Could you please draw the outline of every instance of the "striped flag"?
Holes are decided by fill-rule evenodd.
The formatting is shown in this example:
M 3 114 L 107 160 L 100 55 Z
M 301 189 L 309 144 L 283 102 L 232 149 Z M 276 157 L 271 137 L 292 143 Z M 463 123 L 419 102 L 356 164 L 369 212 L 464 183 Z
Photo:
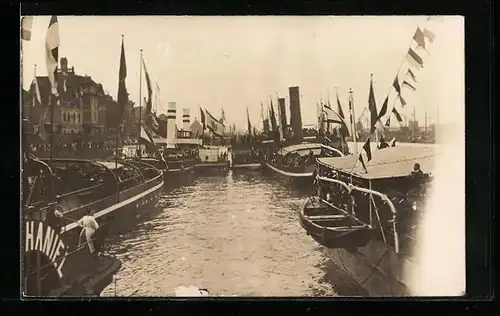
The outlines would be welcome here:
M 412 66 L 417 69 L 422 68 L 423 66 L 423 59 L 411 48 L 409 48 L 407 56 L 407 59 Z
M 411 69 L 408 69 L 407 71 L 407 75 L 409 75 L 416 84 L 418 82 L 415 75 Z
M 416 88 L 411 84 L 405 80 L 403 83 L 403 86 L 407 86 L 409 88 L 413 91 L 416 91 Z
M 31 37 L 31 32 L 33 21 L 33 17 L 31 16 L 26 16 L 21 19 L 21 39 L 26 41 L 30 41 Z
M 57 95 L 57 84 L 55 80 L 55 73 L 57 69 L 58 65 L 58 50 L 60 45 L 59 34 L 59 28 L 58 23 L 57 16 L 52 16 L 50 20 L 49 25 L 47 31 L 45 44 L 46 52 L 46 61 L 48 78 L 50 82 L 53 95 Z

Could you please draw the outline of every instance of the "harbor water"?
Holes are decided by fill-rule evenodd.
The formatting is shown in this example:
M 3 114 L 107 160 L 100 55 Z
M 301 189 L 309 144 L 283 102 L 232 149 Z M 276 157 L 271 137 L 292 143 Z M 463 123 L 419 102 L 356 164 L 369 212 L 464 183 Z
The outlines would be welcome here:
M 287 184 L 257 172 L 237 173 L 230 172 L 220 175 L 194 178 L 191 183 L 165 192 L 156 208 L 141 210 L 133 227 L 124 227 L 123 232 L 110 237 L 107 251 L 121 259 L 123 265 L 118 274 L 117 281 L 104 290 L 101 296 L 173 296 L 176 288 L 184 286 L 194 286 L 208 289 L 212 295 L 223 296 L 331 296 L 360 294 L 354 284 L 345 278 L 341 270 L 330 262 L 324 250 L 304 232 L 297 219 L 297 211 L 309 192 L 298 191 Z

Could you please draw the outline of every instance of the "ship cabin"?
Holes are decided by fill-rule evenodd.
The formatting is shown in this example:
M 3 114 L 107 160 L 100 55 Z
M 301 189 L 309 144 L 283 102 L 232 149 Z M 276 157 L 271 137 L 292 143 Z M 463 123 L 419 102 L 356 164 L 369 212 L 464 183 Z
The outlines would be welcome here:
M 311 174 L 315 168 L 317 158 L 324 157 L 339 157 L 343 156 L 343 153 L 337 149 L 320 143 L 302 143 L 281 148 L 274 152 L 271 162 L 278 169 L 294 173 L 304 173 Z
M 155 190 L 163 185 L 162 172 L 153 166 L 141 161 L 99 161 L 76 159 L 66 159 L 58 158 L 50 160 L 39 160 L 38 164 L 42 164 L 40 168 L 44 177 L 35 178 L 33 186 L 41 186 L 45 190 L 50 189 L 59 210 L 63 215 L 73 219 L 78 219 L 87 214 L 89 210 L 99 211 L 129 199 L 135 198 L 146 191 Z M 36 205 L 40 196 L 40 189 L 35 188 L 25 203 L 29 205 Z M 46 182 L 45 177 L 52 180 Z M 42 199 L 46 197 L 42 194 Z
M 425 198 L 433 179 L 432 174 L 435 159 L 440 151 L 433 147 L 393 147 L 372 152 L 372 160 L 364 162 L 366 171 L 356 155 L 332 158 L 318 158 L 315 174 L 317 195 L 316 199 L 320 207 L 309 206 L 301 211 L 302 221 L 312 229 L 349 230 L 348 227 L 359 227 L 374 234 L 375 238 L 381 238 L 388 244 L 395 248 L 396 252 L 406 252 L 415 241 L 416 224 L 425 203 Z M 341 218 L 351 218 L 346 222 L 328 220 L 329 213 Z M 314 217 L 311 212 L 316 212 L 320 221 L 315 221 Z

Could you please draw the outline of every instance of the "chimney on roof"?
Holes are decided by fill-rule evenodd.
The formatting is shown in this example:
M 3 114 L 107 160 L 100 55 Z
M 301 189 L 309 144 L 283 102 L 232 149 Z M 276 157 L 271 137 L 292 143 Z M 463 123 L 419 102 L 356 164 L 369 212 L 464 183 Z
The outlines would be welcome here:
M 63 72 L 67 72 L 68 68 L 68 61 L 66 57 L 63 57 L 60 59 L 61 69 Z

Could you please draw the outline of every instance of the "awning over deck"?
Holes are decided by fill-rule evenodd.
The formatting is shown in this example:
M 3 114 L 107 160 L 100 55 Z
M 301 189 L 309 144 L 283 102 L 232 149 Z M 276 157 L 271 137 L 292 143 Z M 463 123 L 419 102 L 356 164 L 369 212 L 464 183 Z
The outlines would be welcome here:
M 320 164 L 346 173 L 355 175 L 356 177 L 368 179 L 386 178 L 408 176 L 413 170 L 414 163 L 419 163 L 422 171 L 425 173 L 433 173 L 435 162 L 435 158 L 443 151 L 434 147 L 391 147 L 372 152 L 372 159 L 368 162 L 363 152 L 363 158 L 368 172 L 366 174 L 357 155 L 352 155 L 341 157 L 329 158 L 317 158 Z
M 300 143 L 302 144 L 298 144 L 285 147 L 280 150 L 280 151 L 283 155 L 285 155 L 292 152 L 304 151 L 308 151 L 322 148 L 322 145 L 318 143 Z

